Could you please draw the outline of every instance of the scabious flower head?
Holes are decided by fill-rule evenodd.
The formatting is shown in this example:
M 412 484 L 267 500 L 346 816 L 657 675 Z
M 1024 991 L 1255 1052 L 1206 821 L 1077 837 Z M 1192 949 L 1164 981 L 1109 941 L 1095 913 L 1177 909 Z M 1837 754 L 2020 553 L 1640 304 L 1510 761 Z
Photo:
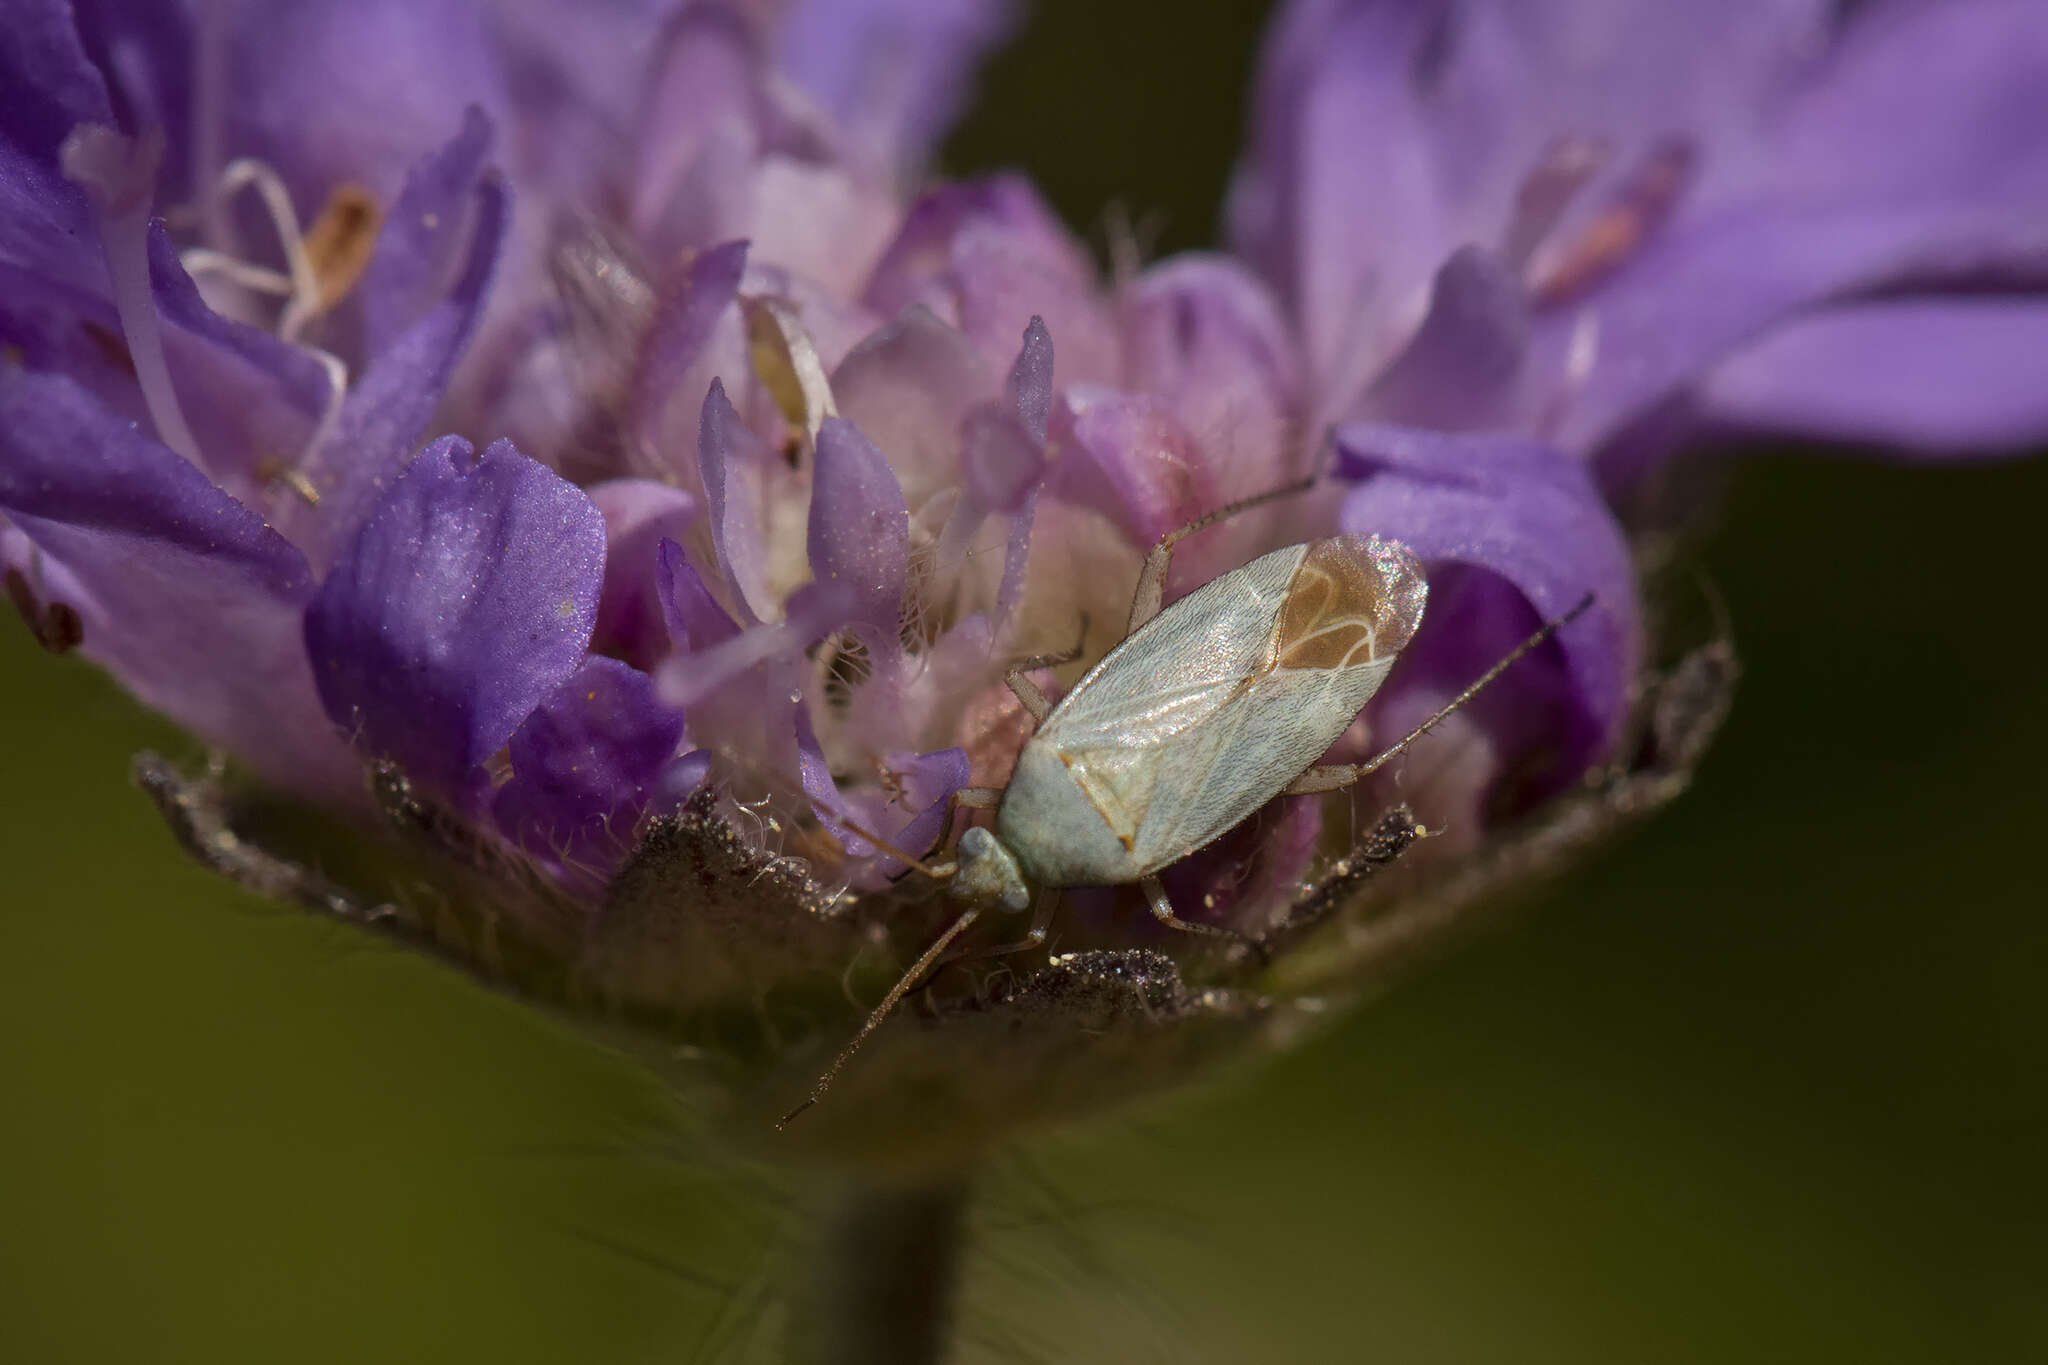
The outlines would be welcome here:
M 695 1093 L 765 1127 L 955 912 L 895 856 L 945 839 L 953 792 L 1004 783 L 1032 724 L 1001 678 L 1011 659 L 1116 642 L 1146 547 L 1224 503 L 1319 472 L 1314 490 L 1191 537 L 1175 559 L 1169 598 L 1278 546 L 1344 530 L 1402 541 L 1428 569 L 1429 613 L 1379 696 L 1328 757 L 1360 760 L 1434 711 L 1533 629 L 1591 592 L 1595 604 L 1359 792 L 1283 798 L 1164 876 L 1180 915 L 1261 942 L 1273 957 L 1162 929 L 1132 887 L 1070 892 L 1055 951 L 952 972 L 881 1033 L 788 1148 L 905 1170 L 958 1162 L 1020 1123 L 1085 1111 L 1287 1037 L 1476 901 L 1676 793 L 1726 698 L 1728 655 L 1653 638 L 1642 527 L 1681 449 L 1729 432 L 1790 431 L 1939 452 L 2014 449 L 2048 431 L 2042 376 L 2047 28 L 2035 6 L 1755 3 L 1750 14 L 1565 0 L 1461 6 L 1302 0 L 1280 16 L 1230 211 L 1238 254 L 1188 254 L 1107 280 L 1023 178 L 926 184 L 930 145 L 1008 15 L 994 3 L 336 4 L 83 8 L 32 0 L 0 39 L 0 541 L 10 594 L 45 643 L 80 650 L 245 768 L 251 787 L 143 763 L 143 780 L 194 853 L 251 885 L 382 929 L 657 1055 Z M 335 886 L 246 832 L 257 792 L 317 803 L 358 838 L 381 826 L 409 862 L 389 885 Z

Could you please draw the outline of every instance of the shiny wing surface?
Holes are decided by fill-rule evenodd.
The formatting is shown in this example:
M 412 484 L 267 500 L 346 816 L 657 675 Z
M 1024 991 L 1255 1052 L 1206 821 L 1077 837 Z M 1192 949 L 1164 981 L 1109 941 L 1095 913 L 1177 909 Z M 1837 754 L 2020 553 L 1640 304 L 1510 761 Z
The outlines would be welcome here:
M 1271 666 L 1275 619 L 1307 547 L 1298 545 L 1272 552 L 1193 591 L 1170 606 L 1107 654 L 1057 706 L 1036 737 L 1076 756 L 1094 749 L 1141 749 L 1166 744 L 1213 715 Z

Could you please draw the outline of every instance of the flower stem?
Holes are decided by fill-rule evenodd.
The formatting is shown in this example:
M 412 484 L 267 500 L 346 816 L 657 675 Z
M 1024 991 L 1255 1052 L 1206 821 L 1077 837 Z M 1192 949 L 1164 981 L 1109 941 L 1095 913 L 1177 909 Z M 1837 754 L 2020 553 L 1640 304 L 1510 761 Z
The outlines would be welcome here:
M 795 1325 L 796 1359 L 814 1365 L 934 1365 L 946 1358 L 951 1304 L 964 1237 L 965 1181 L 922 1187 L 866 1187 L 838 1190 L 826 1205 L 819 1222 L 803 1316 Z

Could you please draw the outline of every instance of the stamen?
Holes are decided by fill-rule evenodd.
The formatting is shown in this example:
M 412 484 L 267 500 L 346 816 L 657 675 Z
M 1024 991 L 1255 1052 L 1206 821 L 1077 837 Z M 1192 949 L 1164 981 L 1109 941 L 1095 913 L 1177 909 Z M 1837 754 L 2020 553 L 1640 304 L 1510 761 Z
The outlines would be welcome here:
M 1612 159 L 1612 145 L 1602 139 L 1566 135 L 1551 140 L 1518 189 L 1513 214 L 1500 249 L 1500 259 L 1511 272 L 1522 273 L 1535 250 L 1552 231 L 1575 196 Z
M 302 244 L 316 283 L 315 293 L 309 298 L 294 297 L 279 325 L 280 336 L 291 341 L 304 323 L 332 309 L 354 288 L 370 261 L 382 225 L 382 211 L 372 193 L 360 184 L 345 182 L 333 188 Z
M 271 269 L 254 265 L 222 252 L 203 247 L 193 247 L 180 253 L 180 262 L 188 274 L 217 276 L 257 293 L 287 298 L 292 292 L 292 282 L 287 276 Z
M 229 164 L 221 176 L 218 198 L 224 202 L 245 187 L 254 187 L 268 214 L 285 258 L 291 286 L 291 303 L 286 311 L 318 297 L 319 285 L 288 190 L 276 172 L 266 164 L 253 158 L 240 158 Z
M 301 449 L 297 464 L 318 455 L 336 426 L 346 397 L 349 377 L 347 366 L 339 357 L 325 350 L 300 342 L 299 347 L 321 364 L 329 379 L 329 395 L 320 417 Z M 304 475 L 292 470 L 299 481 L 292 483 L 311 504 L 318 505 L 319 492 Z
M 1621 266 L 1668 216 L 1692 178 L 1697 152 L 1689 139 L 1669 135 L 1652 146 L 1620 189 L 1616 198 L 1558 250 L 1538 252 L 1525 273 L 1532 304 L 1541 307 L 1564 302 L 1599 283 Z
M 359 281 L 372 255 L 382 220 L 381 208 L 366 188 L 348 181 L 334 188 L 310 232 L 302 233 L 289 193 L 275 169 L 251 157 L 232 162 L 222 174 L 213 202 L 223 203 L 241 189 L 254 187 L 269 216 L 288 266 L 284 274 L 209 248 L 191 248 L 180 256 L 188 273 L 212 273 L 257 292 L 287 299 L 276 330 L 281 339 L 297 346 L 321 365 L 329 380 L 329 393 L 320 417 L 292 463 L 262 472 L 266 481 L 281 480 L 310 505 L 320 505 L 319 487 L 298 466 L 317 453 L 334 430 L 346 397 L 349 374 L 346 364 L 335 354 L 297 339 L 304 326 L 337 305 Z
M 93 203 L 118 313 L 139 386 L 157 434 L 165 444 L 195 465 L 201 463 L 198 445 L 182 413 L 169 373 L 151 284 L 149 258 L 149 212 L 163 148 L 161 129 L 152 128 L 133 140 L 106 126 L 86 124 L 75 127 L 62 144 L 60 160 L 66 178 L 80 185 Z
M 794 309 L 781 299 L 749 297 L 740 300 L 748 336 L 751 365 L 787 422 L 804 432 L 806 450 L 813 446 L 824 419 L 838 414 L 835 399 L 815 344 Z

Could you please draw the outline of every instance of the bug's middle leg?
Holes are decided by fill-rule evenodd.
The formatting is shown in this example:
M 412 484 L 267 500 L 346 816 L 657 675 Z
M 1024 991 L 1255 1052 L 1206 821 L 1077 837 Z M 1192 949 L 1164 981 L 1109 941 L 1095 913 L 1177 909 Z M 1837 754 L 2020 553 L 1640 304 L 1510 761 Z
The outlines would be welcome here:
M 1027 676 L 1029 672 L 1070 663 L 1081 656 L 1085 648 L 1088 621 L 1085 613 L 1081 620 L 1080 636 L 1072 647 L 1066 651 L 1037 655 L 1014 661 L 1005 671 L 1004 682 L 1036 722 L 1042 724 L 1053 707 L 1038 685 Z
M 1162 606 L 1165 581 L 1174 548 L 1181 540 L 1216 523 L 1275 500 L 1305 491 L 1314 486 L 1321 474 L 1313 474 L 1307 478 L 1226 504 L 1162 536 L 1147 555 L 1133 598 L 1126 634 L 1133 632 L 1157 615 Z

